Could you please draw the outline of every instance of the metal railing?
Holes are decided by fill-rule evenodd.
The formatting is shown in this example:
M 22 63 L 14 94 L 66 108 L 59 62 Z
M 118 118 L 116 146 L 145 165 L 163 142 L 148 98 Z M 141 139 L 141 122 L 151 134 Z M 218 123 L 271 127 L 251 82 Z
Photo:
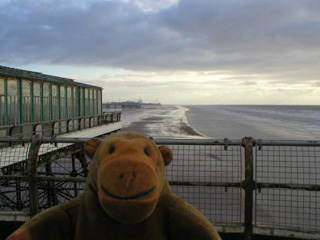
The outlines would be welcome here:
M 18 136 L 29 137 L 36 134 L 40 134 L 43 136 L 50 136 L 59 135 L 72 132 L 105 124 L 121 121 L 121 112 L 109 112 L 104 114 L 88 116 L 79 117 L 64 119 L 47 121 L 28 123 L 12 125 L 0 126 L 0 136 Z
M 173 192 L 198 208 L 212 223 L 221 232 L 243 233 L 246 239 L 252 239 L 257 234 L 307 239 L 319 239 L 320 233 L 320 166 L 320 141 L 273 141 L 255 140 L 251 138 L 244 138 L 240 140 L 198 140 L 154 139 L 158 145 L 168 145 L 172 150 L 175 158 L 167 168 L 167 176 Z M 0 149 L 0 218 L 8 220 L 25 220 L 43 210 L 47 208 L 70 200 L 83 191 L 91 160 L 86 158 L 83 152 L 83 144 L 87 138 L 68 139 L 64 138 L 41 137 L 37 136 L 30 138 L 0 138 L 0 142 L 13 142 L 21 144 L 14 144 L 14 154 L 8 147 Z M 18 163 L 12 160 L 18 158 L 22 159 Z

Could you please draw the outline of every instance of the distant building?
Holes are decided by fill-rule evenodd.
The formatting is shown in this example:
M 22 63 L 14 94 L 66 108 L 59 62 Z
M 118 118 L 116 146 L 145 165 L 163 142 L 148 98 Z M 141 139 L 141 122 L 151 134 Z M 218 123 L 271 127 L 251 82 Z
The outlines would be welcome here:
M 115 102 L 103 103 L 103 108 L 106 109 L 132 109 L 149 108 L 154 108 L 162 105 L 159 103 L 143 103 L 142 99 L 139 98 L 139 99 L 135 101 Z

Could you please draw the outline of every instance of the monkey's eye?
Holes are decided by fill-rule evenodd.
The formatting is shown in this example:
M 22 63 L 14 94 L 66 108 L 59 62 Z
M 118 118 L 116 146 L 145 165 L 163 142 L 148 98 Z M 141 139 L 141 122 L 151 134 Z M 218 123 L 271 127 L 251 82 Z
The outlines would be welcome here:
M 150 152 L 149 149 L 145 148 L 144 151 L 144 153 L 148 156 L 150 156 Z
M 113 146 L 111 146 L 108 151 L 110 155 L 111 154 L 115 152 L 115 147 Z

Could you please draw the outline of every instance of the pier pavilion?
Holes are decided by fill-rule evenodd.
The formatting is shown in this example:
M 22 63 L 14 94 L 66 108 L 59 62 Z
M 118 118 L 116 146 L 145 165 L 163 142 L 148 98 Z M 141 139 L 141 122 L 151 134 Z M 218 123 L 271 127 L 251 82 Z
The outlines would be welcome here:
M 41 73 L 0 66 L 0 136 L 14 136 L 19 135 L 30 136 L 37 132 L 44 136 L 49 136 L 67 133 L 73 130 L 79 130 L 87 127 L 93 125 L 92 121 L 102 121 L 101 117 L 102 113 L 102 87 L 77 82 L 71 79 L 48 75 Z

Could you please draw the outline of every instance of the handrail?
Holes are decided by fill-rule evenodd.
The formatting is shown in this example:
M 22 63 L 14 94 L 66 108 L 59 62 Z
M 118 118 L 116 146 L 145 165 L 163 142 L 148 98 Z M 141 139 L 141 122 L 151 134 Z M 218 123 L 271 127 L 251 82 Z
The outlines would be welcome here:
M 113 113 L 103 113 L 105 114 L 87 116 L 70 118 L 53 120 L 38 122 L 27 123 L 8 125 L 4 126 L 0 126 L 0 130 L 8 130 L 7 135 L 11 136 L 18 135 L 27 135 L 31 136 L 37 134 L 38 132 L 42 132 L 42 134 L 47 133 L 46 135 L 58 135 L 54 132 L 59 131 L 59 134 L 67 133 L 92 127 L 115 122 L 121 122 L 121 112 L 115 112 Z M 37 127 L 43 125 L 50 125 L 50 127 L 38 131 Z M 32 127 L 25 131 L 24 127 L 28 127 L 28 126 Z M 70 126 L 70 122 L 72 123 Z
M 26 123 L 20 124 L 16 124 L 0 126 L 0 130 L 6 129 L 14 127 L 27 126 L 32 125 L 45 124 L 58 122 L 62 122 L 74 120 L 85 119 L 89 119 L 95 117 L 100 117 L 102 116 L 106 118 L 108 116 L 112 114 L 120 114 L 123 112 L 117 112 L 113 113 L 107 113 L 96 115 L 85 116 L 79 117 L 69 118 L 53 120 L 43 121 L 39 122 Z

